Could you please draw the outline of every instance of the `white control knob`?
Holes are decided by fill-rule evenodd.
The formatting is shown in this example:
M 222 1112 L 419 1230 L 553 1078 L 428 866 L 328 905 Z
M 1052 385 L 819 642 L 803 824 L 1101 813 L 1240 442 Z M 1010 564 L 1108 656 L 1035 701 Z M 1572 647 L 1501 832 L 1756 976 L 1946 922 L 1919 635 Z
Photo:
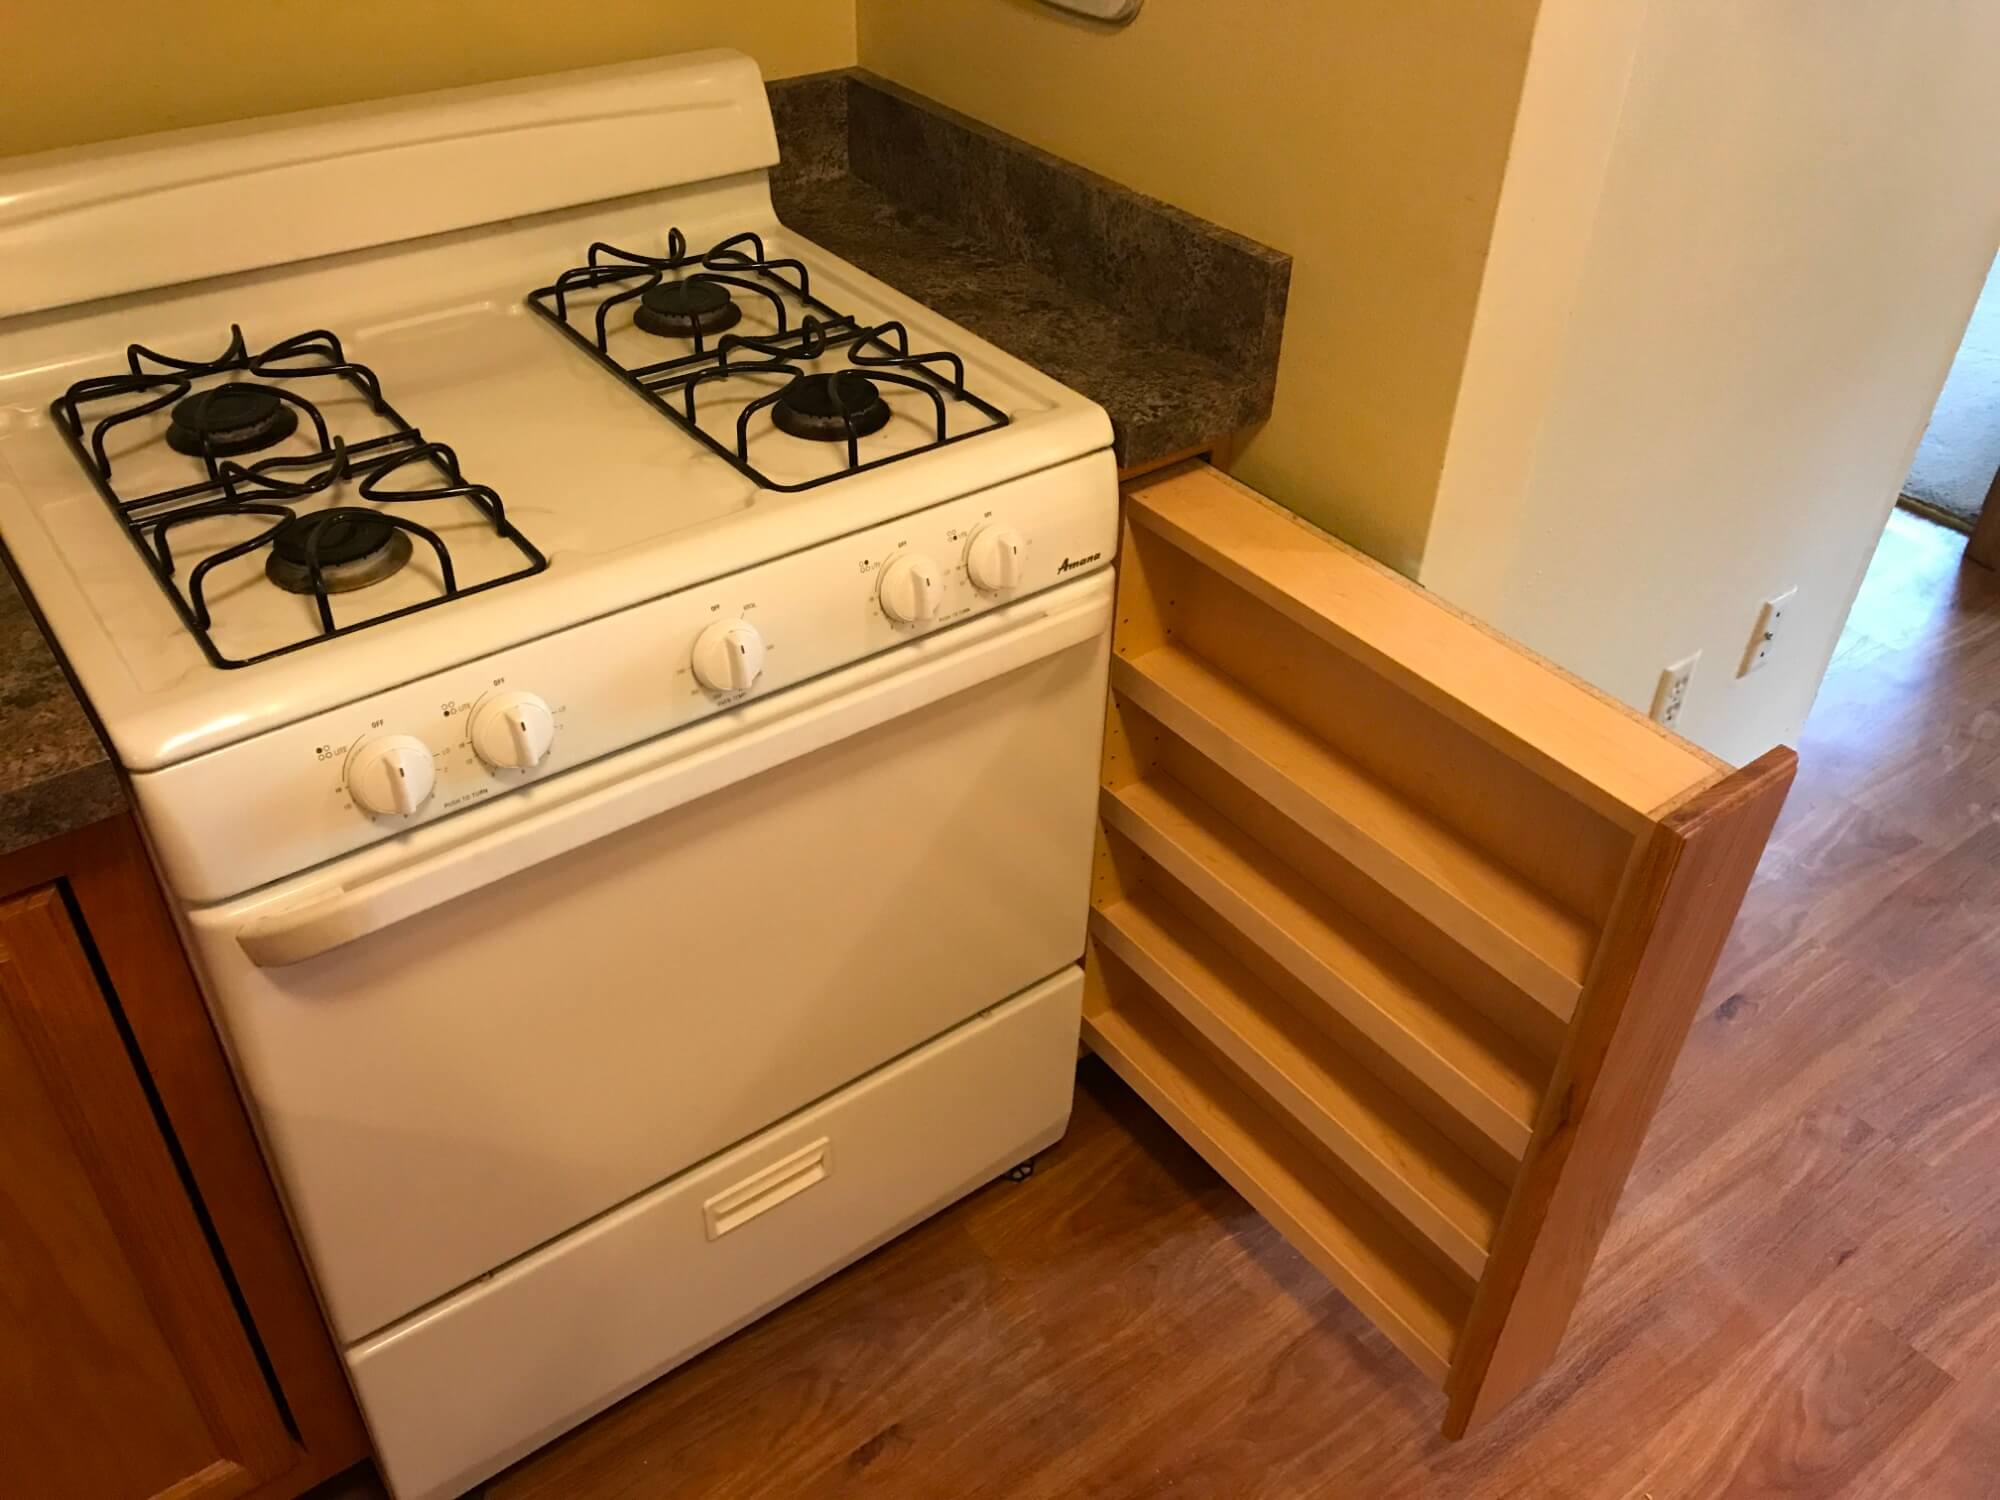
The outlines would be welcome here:
M 431 794 L 435 778 L 435 762 L 430 748 L 417 737 L 393 733 L 363 742 L 351 754 L 345 771 L 346 788 L 355 803 L 370 813 L 410 816 L 420 808 Z
M 552 713 L 545 700 L 530 692 L 506 691 L 490 694 L 475 706 L 471 722 L 471 741 L 480 758 L 493 769 L 528 770 L 540 764 L 550 751 L 555 731 Z
M 691 664 L 694 675 L 704 687 L 717 692 L 741 692 L 753 686 L 761 674 L 765 663 L 766 645 L 759 630 L 745 619 L 714 621 L 700 633 L 694 644 Z
M 932 559 L 922 554 L 904 553 L 889 562 L 882 572 L 878 584 L 878 598 L 884 613 L 899 623 L 926 624 L 934 619 L 943 594 L 942 571 Z
M 1021 581 L 1026 543 L 1025 538 L 1013 528 L 997 524 L 988 524 L 977 529 L 967 545 L 966 564 L 972 583 L 983 592 L 997 593 L 1016 588 Z

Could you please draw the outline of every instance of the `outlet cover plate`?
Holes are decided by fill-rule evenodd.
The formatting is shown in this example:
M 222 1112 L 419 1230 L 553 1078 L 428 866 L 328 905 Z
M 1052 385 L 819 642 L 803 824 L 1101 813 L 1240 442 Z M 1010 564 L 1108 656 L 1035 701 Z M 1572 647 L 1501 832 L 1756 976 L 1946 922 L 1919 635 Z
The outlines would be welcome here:
M 1677 728 L 1684 709 L 1689 687 L 1702 653 L 1698 651 L 1662 669 L 1650 711 L 1650 717 L 1667 728 Z
M 1766 664 L 1781 639 L 1786 621 L 1798 592 L 1797 586 L 1763 601 L 1738 676 L 1745 676 Z

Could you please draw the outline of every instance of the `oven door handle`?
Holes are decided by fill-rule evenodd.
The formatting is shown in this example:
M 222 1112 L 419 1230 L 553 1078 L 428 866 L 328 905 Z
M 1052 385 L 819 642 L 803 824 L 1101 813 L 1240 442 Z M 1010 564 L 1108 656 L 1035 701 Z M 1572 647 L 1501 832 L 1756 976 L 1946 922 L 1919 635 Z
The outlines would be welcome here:
M 244 954 L 260 968 L 282 967 L 312 959 L 710 793 L 1103 634 L 1110 620 L 1109 590 L 1093 590 L 1085 600 L 915 665 L 852 693 L 840 694 L 461 843 L 352 885 L 317 888 L 297 904 L 279 907 L 247 922 L 235 935 Z

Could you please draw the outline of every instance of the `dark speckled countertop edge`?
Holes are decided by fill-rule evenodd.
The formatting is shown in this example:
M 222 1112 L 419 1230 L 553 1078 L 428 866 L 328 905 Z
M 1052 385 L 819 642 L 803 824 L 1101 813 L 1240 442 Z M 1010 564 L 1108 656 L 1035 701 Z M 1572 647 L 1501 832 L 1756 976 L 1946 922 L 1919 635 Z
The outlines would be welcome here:
M 0 759 L 0 857 L 83 828 L 123 811 L 127 805 L 122 778 L 8 567 L 0 566 L 0 732 L 8 749 Z
M 1123 186 L 857 68 L 770 83 L 781 157 L 771 185 L 780 221 L 1094 400 L 1110 414 L 1119 466 L 1132 469 L 1216 444 L 1268 418 L 1273 400 L 1290 272 L 1289 256 Z

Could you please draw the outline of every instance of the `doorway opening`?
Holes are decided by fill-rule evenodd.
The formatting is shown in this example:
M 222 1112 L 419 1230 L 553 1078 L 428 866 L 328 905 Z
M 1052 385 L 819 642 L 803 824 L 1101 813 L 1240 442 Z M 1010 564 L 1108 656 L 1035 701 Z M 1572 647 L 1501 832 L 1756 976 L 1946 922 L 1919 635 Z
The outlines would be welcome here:
M 1995 259 L 1898 499 L 1902 507 L 1969 535 L 1965 558 L 2000 571 L 2000 259 Z

